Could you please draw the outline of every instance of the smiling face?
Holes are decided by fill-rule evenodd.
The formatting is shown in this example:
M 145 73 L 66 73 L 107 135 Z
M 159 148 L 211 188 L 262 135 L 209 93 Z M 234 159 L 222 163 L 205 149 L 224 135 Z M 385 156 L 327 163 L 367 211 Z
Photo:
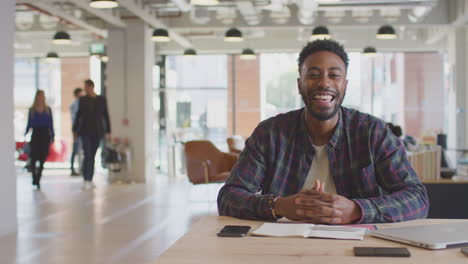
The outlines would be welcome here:
M 331 52 L 325 51 L 320 51 L 312 54 L 307 57 L 301 67 L 300 72 L 300 78 L 297 80 L 298 84 L 298 90 L 305 104 L 307 112 L 313 117 L 321 121 L 325 121 L 334 117 L 337 113 L 343 101 L 346 91 L 347 86 L 346 73 L 346 66 L 342 59 L 337 55 Z

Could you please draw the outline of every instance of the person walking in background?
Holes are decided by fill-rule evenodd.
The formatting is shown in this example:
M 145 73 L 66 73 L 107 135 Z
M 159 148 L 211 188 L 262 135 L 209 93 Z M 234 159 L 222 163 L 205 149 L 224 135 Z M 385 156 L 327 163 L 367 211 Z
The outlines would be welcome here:
M 45 162 L 49 152 L 50 145 L 54 140 L 54 136 L 53 117 L 51 108 L 46 104 L 44 90 L 38 90 L 35 95 L 34 102 L 29 110 L 28 119 L 25 135 L 32 129 L 32 134 L 30 144 L 31 149 L 30 158 L 30 164 L 32 175 L 32 184 L 40 191 L 40 181 Z M 39 167 L 35 164 L 39 161 Z
M 72 124 L 74 123 L 78 109 L 79 103 L 79 99 L 83 94 L 83 89 L 79 88 L 75 88 L 73 93 L 75 98 L 71 105 L 70 104 L 70 109 Z M 70 165 L 71 163 L 71 176 L 78 176 L 79 174 L 75 171 L 74 164 L 75 157 L 78 153 L 80 148 L 80 142 L 79 138 L 74 138 L 73 141 L 73 147 L 72 151 Z
M 111 127 L 107 105 L 106 99 L 102 96 L 96 94 L 94 90 L 94 81 L 87 79 L 84 84 L 85 96 L 82 96 L 79 100 L 79 105 L 73 125 L 73 130 L 75 139 L 79 136 L 83 147 L 84 155 L 82 170 L 84 180 L 83 189 L 95 188 L 92 182 L 94 171 L 95 155 L 101 141 L 105 136 L 107 140 L 110 140 Z

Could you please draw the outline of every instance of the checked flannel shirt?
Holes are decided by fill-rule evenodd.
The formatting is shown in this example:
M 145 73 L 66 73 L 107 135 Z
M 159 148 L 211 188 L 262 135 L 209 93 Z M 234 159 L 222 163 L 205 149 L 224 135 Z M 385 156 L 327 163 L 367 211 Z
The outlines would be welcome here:
M 340 117 L 332 137 L 326 146 L 331 174 L 335 182 L 337 193 L 356 202 L 362 211 L 362 217 L 355 223 L 373 223 L 394 222 L 427 217 L 429 206 L 427 192 L 407 158 L 405 148 L 399 139 L 394 136 L 384 121 L 370 115 L 341 106 Z M 275 220 L 271 211 L 272 200 L 278 196 L 288 196 L 300 192 L 312 163 L 314 152 L 304 119 L 304 108 L 270 118 L 260 123 L 246 143 L 245 147 L 225 184 L 218 194 L 218 214 L 246 219 L 265 220 Z

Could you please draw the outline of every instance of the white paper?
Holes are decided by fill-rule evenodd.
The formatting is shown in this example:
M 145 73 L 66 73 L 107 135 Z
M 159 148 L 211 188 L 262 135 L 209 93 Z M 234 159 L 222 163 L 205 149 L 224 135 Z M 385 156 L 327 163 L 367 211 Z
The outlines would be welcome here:
M 289 223 L 265 223 L 254 231 L 252 235 L 262 236 L 279 237 L 305 237 L 303 238 L 312 237 L 324 238 L 343 239 L 361 240 L 363 239 L 367 229 L 365 228 L 341 226 L 316 225 L 312 224 Z
M 310 229 L 315 224 L 308 224 L 286 223 L 265 223 L 252 233 L 252 234 L 260 236 L 286 237 L 297 236 L 305 237 Z
M 359 240 L 363 240 L 365 233 L 366 235 L 367 228 L 356 227 L 338 226 L 318 225 L 313 226 L 315 227 L 311 227 L 305 237 L 318 237 L 323 238 L 344 239 Z

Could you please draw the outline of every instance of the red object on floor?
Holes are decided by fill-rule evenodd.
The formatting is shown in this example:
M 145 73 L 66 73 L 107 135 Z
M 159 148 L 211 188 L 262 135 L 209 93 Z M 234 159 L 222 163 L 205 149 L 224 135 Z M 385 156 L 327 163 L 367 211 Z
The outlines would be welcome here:
M 48 162 L 63 162 L 67 160 L 68 155 L 68 148 L 67 143 L 63 140 L 57 140 L 59 141 L 54 141 L 50 146 L 49 150 L 49 154 L 46 160 Z M 28 153 L 24 152 L 24 148 L 28 142 L 16 142 L 16 151 L 18 151 L 18 160 L 25 161 L 27 161 L 29 157 L 28 158 Z
M 57 140 L 59 141 L 54 141 L 50 146 L 49 150 L 49 154 L 46 160 L 48 162 L 62 162 L 66 161 L 67 155 L 67 145 L 65 141 L 63 140 Z

